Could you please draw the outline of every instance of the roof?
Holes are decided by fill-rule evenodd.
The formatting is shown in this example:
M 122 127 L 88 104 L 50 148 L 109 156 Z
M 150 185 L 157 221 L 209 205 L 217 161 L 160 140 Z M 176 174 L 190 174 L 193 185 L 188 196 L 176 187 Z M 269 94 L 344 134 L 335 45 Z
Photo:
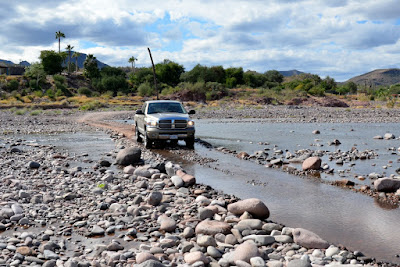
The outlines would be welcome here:
M 148 100 L 150 101 L 146 101 L 146 103 L 181 103 L 180 101 L 172 100 Z

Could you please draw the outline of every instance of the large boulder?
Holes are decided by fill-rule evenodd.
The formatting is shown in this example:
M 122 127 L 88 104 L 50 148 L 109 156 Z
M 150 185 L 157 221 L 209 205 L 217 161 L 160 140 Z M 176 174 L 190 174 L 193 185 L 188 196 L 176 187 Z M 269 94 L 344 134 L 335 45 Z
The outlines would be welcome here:
M 213 236 L 218 233 L 226 234 L 230 234 L 231 227 L 228 223 L 224 222 L 208 220 L 204 220 L 197 225 L 195 229 L 195 233 L 198 234 L 210 235 Z
M 308 230 L 300 228 L 297 228 L 293 229 L 293 239 L 295 243 L 301 246 L 311 249 L 325 249 L 329 247 L 329 243 L 328 242 L 324 240 L 316 234 Z
M 229 204 L 228 207 L 228 211 L 236 215 L 241 215 L 246 211 L 251 214 L 255 217 L 260 219 L 264 219 L 268 218 L 270 214 L 268 209 L 264 203 L 260 200 L 256 198 L 251 198 L 249 199 L 241 200 L 235 203 Z
M 380 178 L 375 181 L 374 182 L 374 186 L 376 191 L 383 192 L 393 192 L 397 191 L 400 187 L 400 181 L 399 179 L 395 179 L 384 177 L 386 178 Z
M 319 170 L 321 166 L 321 158 L 317 157 L 310 157 L 305 160 L 304 161 L 302 165 L 302 169 L 305 171 L 310 170 Z
M 119 151 L 116 158 L 116 164 L 124 166 L 133 165 L 139 162 L 141 158 L 141 149 L 134 147 L 128 147 L 130 148 L 126 148 Z

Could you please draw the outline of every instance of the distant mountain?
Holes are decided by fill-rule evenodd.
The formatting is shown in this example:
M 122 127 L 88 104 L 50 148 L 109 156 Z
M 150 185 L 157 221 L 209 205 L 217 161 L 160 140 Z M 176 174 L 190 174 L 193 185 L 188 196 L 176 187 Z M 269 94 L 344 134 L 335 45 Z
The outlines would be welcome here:
M 384 85 L 384 86 L 396 84 L 400 83 L 400 69 L 396 68 L 392 68 L 390 69 L 378 69 L 349 79 L 347 82 L 351 81 L 359 85 L 369 85 L 367 86 L 376 85 Z
M 87 54 L 81 53 L 80 52 L 80 56 L 78 58 L 78 67 L 82 69 L 84 66 L 84 62 L 87 56 Z M 98 68 L 101 69 L 107 66 L 109 66 L 108 65 L 96 59 L 97 61 Z M 71 63 L 74 63 L 75 65 L 76 59 L 72 57 L 72 56 L 74 53 L 74 51 L 71 51 L 71 59 Z M 68 63 L 68 56 L 65 62 L 66 66 Z
M 14 65 L 16 64 L 11 61 L 5 60 L 0 59 L 0 63 L 7 65 Z
M 297 70 L 290 70 L 288 71 L 279 71 L 284 77 L 288 77 L 298 75 L 305 73 Z

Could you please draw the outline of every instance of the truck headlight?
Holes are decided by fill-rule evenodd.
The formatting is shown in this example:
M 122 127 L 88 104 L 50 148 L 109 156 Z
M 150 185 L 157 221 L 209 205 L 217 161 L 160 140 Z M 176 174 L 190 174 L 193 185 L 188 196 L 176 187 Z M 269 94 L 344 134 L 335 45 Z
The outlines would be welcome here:
M 195 123 L 194 121 L 188 121 L 188 126 L 192 127 L 196 124 Z
M 146 125 L 150 127 L 156 127 L 158 123 L 158 122 L 154 120 L 150 120 L 146 122 Z

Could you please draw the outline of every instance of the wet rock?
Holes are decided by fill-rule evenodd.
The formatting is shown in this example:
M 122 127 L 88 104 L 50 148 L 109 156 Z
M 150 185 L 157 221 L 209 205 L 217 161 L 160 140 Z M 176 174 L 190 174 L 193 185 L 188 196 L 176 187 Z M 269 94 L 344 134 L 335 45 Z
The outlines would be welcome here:
M 396 192 L 400 187 L 400 181 L 399 179 L 387 178 L 380 178 L 375 181 L 374 182 L 374 186 L 376 191 L 381 192 Z
M 139 162 L 141 158 L 141 151 L 139 148 L 133 147 L 128 147 L 130 148 L 126 148 L 119 151 L 116 158 L 116 164 L 124 166 L 133 165 Z
M 310 157 L 305 160 L 304 161 L 302 165 L 302 169 L 305 171 L 310 170 L 319 170 L 321 166 L 321 162 L 322 162 L 321 158 L 317 157 Z
M 248 158 L 250 155 L 246 152 L 239 152 L 236 156 L 237 158 L 244 159 Z
M 36 169 L 40 168 L 41 164 L 40 166 L 40 163 L 34 161 L 30 161 L 29 163 L 28 161 L 27 167 L 31 169 Z
M 386 140 L 395 139 L 395 135 L 391 133 L 386 133 L 383 138 Z
M 320 131 L 319 130 L 315 130 L 311 133 L 314 134 L 320 134 Z
M 293 238 L 295 243 L 298 244 L 307 248 L 320 249 L 324 249 L 329 247 L 329 246 L 328 242 L 324 240 L 314 233 L 308 230 L 300 228 L 296 228 L 294 229 L 293 230 Z
M 257 218 L 264 219 L 268 218 L 269 216 L 269 210 L 265 204 L 260 200 L 255 198 L 251 198 L 249 199 L 241 200 L 235 203 L 229 204 L 228 207 L 228 211 L 236 215 L 241 215 L 245 212 L 247 211 L 248 212 Z

